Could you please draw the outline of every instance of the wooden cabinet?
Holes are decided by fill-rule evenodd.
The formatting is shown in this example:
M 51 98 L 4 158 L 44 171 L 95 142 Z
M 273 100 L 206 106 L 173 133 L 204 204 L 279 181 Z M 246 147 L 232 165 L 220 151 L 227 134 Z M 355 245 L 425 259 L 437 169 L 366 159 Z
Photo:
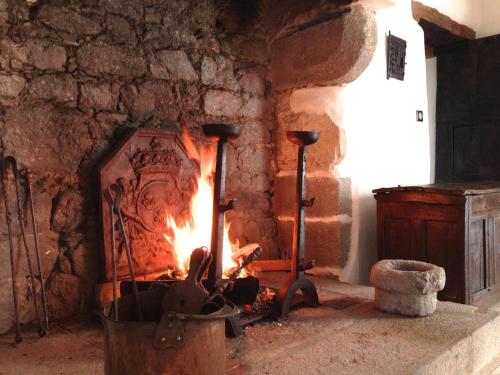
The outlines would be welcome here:
M 446 286 L 439 295 L 439 299 L 471 304 L 489 291 L 493 285 L 500 282 L 500 183 L 487 183 L 452 183 L 406 187 L 381 188 L 373 191 L 377 204 L 377 235 L 379 259 L 411 259 L 429 262 L 443 267 L 446 272 Z

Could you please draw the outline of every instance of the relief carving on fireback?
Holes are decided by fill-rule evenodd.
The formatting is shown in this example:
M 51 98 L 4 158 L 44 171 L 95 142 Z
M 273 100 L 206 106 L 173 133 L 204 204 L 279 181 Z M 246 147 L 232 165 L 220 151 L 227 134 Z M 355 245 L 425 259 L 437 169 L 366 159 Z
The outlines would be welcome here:
M 181 141 L 174 133 L 158 130 L 149 130 L 141 129 L 136 131 L 100 170 L 100 183 L 104 240 L 106 280 L 110 280 L 112 276 L 111 251 L 111 224 L 109 216 L 109 207 L 104 196 L 106 189 L 113 183 L 117 183 L 122 189 L 121 211 L 129 241 L 136 275 L 148 275 L 159 272 L 165 272 L 168 268 L 177 264 L 172 246 L 165 237 L 168 233 L 167 218 L 170 214 L 179 223 L 186 218 L 190 208 L 190 201 L 195 189 L 196 176 L 199 169 L 198 164 L 189 158 Z M 115 229 L 115 247 L 117 251 L 117 272 L 119 278 L 127 278 L 129 274 L 123 237 L 117 225 Z

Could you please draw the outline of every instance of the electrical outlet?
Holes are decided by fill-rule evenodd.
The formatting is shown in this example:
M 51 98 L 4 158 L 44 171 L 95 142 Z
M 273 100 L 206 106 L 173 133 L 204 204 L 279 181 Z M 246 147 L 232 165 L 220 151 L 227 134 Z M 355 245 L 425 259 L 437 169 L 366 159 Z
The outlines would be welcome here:
M 416 121 L 419 122 L 423 122 L 423 111 L 419 110 L 417 110 L 416 113 Z

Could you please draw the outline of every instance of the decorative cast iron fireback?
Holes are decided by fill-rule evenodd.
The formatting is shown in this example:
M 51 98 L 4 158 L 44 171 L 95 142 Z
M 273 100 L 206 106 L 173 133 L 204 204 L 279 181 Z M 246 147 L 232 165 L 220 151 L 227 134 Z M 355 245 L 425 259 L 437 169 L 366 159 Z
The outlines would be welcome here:
M 112 154 L 99 170 L 100 193 L 104 243 L 105 277 L 108 282 L 112 279 L 111 232 L 108 205 L 105 195 L 108 188 L 113 182 L 119 184 L 123 192 L 121 207 L 129 240 L 136 275 L 146 275 L 165 271 L 167 267 L 176 265 L 172 247 L 165 237 L 167 231 L 166 218 L 170 213 L 179 224 L 188 215 L 190 201 L 196 186 L 196 176 L 200 166 L 188 157 L 184 145 L 175 133 L 161 130 L 138 129 L 126 139 Z M 120 279 L 127 277 L 129 273 L 125 254 L 123 239 L 118 228 L 114 228 L 116 241 L 117 257 L 117 274 Z

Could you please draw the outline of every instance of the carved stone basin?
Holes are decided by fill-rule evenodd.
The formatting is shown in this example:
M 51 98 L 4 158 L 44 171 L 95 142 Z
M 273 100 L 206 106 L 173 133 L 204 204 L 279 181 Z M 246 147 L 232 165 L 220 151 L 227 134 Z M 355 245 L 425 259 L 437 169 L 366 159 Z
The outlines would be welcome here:
M 410 260 L 383 260 L 376 263 L 372 268 L 370 277 L 370 281 L 375 288 L 375 306 L 381 310 L 388 312 L 411 316 L 425 316 L 433 313 L 436 307 L 437 297 L 437 292 L 443 289 L 445 284 L 445 273 L 444 269 L 435 265 L 428 263 Z

